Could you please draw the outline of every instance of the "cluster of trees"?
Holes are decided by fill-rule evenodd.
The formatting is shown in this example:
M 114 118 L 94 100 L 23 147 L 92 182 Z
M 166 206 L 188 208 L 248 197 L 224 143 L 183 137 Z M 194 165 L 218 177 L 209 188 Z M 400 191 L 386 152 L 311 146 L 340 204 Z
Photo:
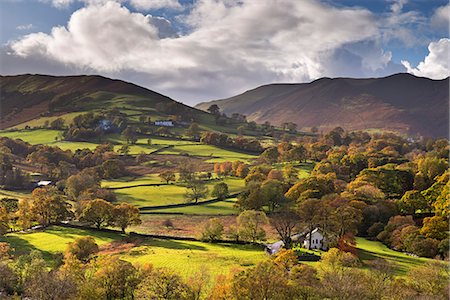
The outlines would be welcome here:
M 439 254 L 444 257 L 448 248 L 448 219 L 449 203 L 448 194 L 449 186 L 448 163 L 449 145 L 447 140 L 427 140 L 419 142 L 412 142 L 393 134 L 377 134 L 371 135 L 361 132 L 347 133 L 339 127 L 326 134 L 315 137 L 302 137 L 294 144 L 283 142 L 276 147 L 269 148 L 260 156 L 262 160 L 268 163 L 309 160 L 317 161 L 311 175 L 299 181 L 294 178 L 290 180 L 288 174 L 262 166 L 252 168 L 246 178 L 247 191 L 241 194 L 238 203 L 242 209 L 265 209 L 275 212 L 274 216 L 288 214 L 296 222 L 281 222 L 288 233 L 295 223 L 301 224 L 300 228 L 319 227 L 337 245 L 344 243 L 351 244 L 351 235 L 357 234 L 379 239 L 394 249 L 410 252 L 422 256 L 433 257 Z M 423 219 L 423 213 L 434 213 L 436 216 Z M 264 186 L 270 183 L 273 188 L 265 190 Z M 270 181 L 269 172 L 275 172 Z M 308 216 L 313 220 L 312 224 L 307 221 Z M 289 234 L 285 238 L 288 245 Z M 348 229 L 344 224 L 350 224 Z
M 37 223 L 43 226 L 54 224 L 76 218 L 80 221 L 85 222 L 99 229 L 105 226 L 119 227 L 124 233 L 127 227 L 141 223 L 139 210 L 134 206 L 126 203 L 122 203 L 114 205 L 109 202 L 102 199 L 86 200 L 80 201 L 75 209 L 68 202 L 65 195 L 59 191 L 56 187 L 48 187 L 44 188 L 37 188 L 33 190 L 31 199 L 22 199 L 19 201 L 3 201 L 0 205 L 0 222 L 1 232 L 5 233 L 11 228 L 20 228 L 25 230 L 31 228 L 33 224 Z
M 428 263 L 415 268 L 408 273 L 405 280 L 394 276 L 392 266 L 386 261 L 380 259 L 373 261 L 370 272 L 355 268 L 361 264 L 356 257 L 334 248 L 323 255 L 318 267 L 316 268 L 304 264 L 300 264 L 292 250 L 283 251 L 271 260 L 261 262 L 257 266 L 240 271 L 233 271 L 226 275 L 222 275 L 217 278 L 208 299 L 331 299 L 412 299 L 419 298 L 448 299 L 448 271 L 445 265 L 437 262 Z
M 61 265 L 51 270 L 48 269 L 47 264 L 39 251 L 33 251 L 29 254 L 21 256 L 11 264 L 6 256 L 0 262 L 0 293 L 6 297 L 16 295 L 24 298 L 35 299 L 169 299 L 199 299 L 206 291 L 209 275 L 206 271 L 201 271 L 186 279 L 168 269 L 160 268 L 155 268 L 150 264 L 134 266 L 129 262 L 120 259 L 116 256 L 104 256 L 97 255 L 99 248 L 92 237 L 82 237 L 69 244 L 64 254 Z
M 223 224 L 219 218 L 212 218 L 201 225 L 200 232 L 200 240 L 211 242 L 222 240 L 223 236 L 225 235 L 230 239 L 236 241 L 245 241 L 254 243 L 265 240 L 266 236 L 266 231 L 264 227 L 269 224 L 269 220 L 263 211 L 245 210 L 239 214 L 236 219 L 236 226 L 231 226 L 226 232 Z
M 230 138 L 227 134 L 216 132 L 212 132 L 206 131 L 208 132 L 203 132 L 200 141 L 206 144 L 213 145 L 221 147 L 227 147 L 237 149 L 242 151 L 246 151 L 256 153 L 261 153 L 263 150 L 263 148 L 257 139 L 247 139 L 242 137 Z
M 22 297 L 34 299 L 174 299 L 185 300 L 208 299 L 214 300 L 227 299 L 350 299 L 448 299 L 448 268 L 439 262 L 430 262 L 414 268 L 403 278 L 395 277 L 393 267 L 388 261 L 380 259 L 372 261 L 370 265 L 370 272 L 358 268 L 361 264 L 355 256 L 334 248 L 324 254 L 317 268 L 299 263 L 293 250 L 281 251 L 277 256 L 245 269 L 235 269 L 212 280 L 208 270 L 204 268 L 187 278 L 182 277 L 172 270 L 154 267 L 150 264 L 134 265 L 115 256 L 98 255 L 98 246 L 90 236 L 77 239 L 68 245 L 60 266 L 49 270 L 39 251 L 33 251 L 27 255 L 22 255 L 13 263 L 8 262 L 7 245 L 2 247 L 4 254 L 0 263 L 0 289 L 3 295 L 18 295 Z
M 226 162 L 219 163 L 215 163 L 214 166 L 214 173 L 215 173 L 219 176 L 233 176 L 241 178 L 245 178 L 248 174 L 249 172 L 249 168 L 248 164 L 246 164 L 240 161 L 224 161 Z
M 307 153 L 306 148 L 302 145 L 293 145 L 288 142 L 282 142 L 276 147 L 269 147 L 262 153 L 260 157 L 263 161 L 263 162 L 271 164 L 277 162 L 303 161 L 305 161 L 307 157 Z
M 99 139 L 100 142 L 102 137 L 105 133 L 118 132 L 123 131 L 127 126 L 128 121 L 125 114 L 122 113 L 118 110 L 114 109 L 104 113 L 93 113 L 81 114 L 75 117 L 69 127 L 64 131 L 63 136 L 65 140 L 76 141 L 86 141 L 95 138 Z

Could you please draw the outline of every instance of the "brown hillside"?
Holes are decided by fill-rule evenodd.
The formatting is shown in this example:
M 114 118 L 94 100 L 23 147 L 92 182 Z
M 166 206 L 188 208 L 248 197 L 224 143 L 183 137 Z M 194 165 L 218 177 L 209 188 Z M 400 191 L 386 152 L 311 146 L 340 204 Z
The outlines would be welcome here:
M 323 78 L 310 83 L 298 84 L 273 84 L 262 86 L 231 98 L 202 103 L 195 107 L 206 110 L 211 104 L 217 104 L 225 113 L 230 114 L 236 112 L 247 115 L 248 119 L 260 122 L 268 121 L 278 125 L 284 122 L 295 122 L 299 128 L 307 129 L 316 126 L 323 130 L 328 130 L 337 126 L 350 130 L 374 129 L 389 130 L 411 134 L 420 134 L 426 136 L 448 136 L 449 96 L 449 78 L 442 80 L 433 80 L 426 78 L 421 78 L 408 74 L 397 74 L 385 78 L 365 79 L 335 78 L 337 79 Z
M 127 105 L 128 107 L 156 109 L 158 103 L 172 104 L 196 114 L 205 114 L 173 100 L 163 95 L 133 84 L 100 76 L 64 76 L 28 75 L 0 76 L 0 129 L 10 127 L 36 118 L 43 114 L 50 115 L 58 115 L 65 112 L 80 111 L 89 111 L 93 109 L 103 109 L 115 105 L 119 107 Z

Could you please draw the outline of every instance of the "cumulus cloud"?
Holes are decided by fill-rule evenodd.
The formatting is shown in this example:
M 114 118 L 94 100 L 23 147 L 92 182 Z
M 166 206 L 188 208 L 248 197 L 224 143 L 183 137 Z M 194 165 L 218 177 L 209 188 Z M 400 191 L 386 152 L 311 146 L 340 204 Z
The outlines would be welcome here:
M 167 9 L 180 10 L 184 7 L 180 4 L 178 0 L 39 0 L 48 3 L 57 8 L 66 8 L 73 3 L 77 2 L 81 2 L 90 5 L 95 5 L 104 4 L 108 2 L 112 2 L 123 3 L 127 2 L 134 7 L 139 10 L 144 10 L 163 9 L 161 8 Z
M 375 40 L 379 38 L 380 24 L 368 10 L 360 8 L 338 8 L 316 1 L 308 0 L 302 1 L 270 0 L 264 1 L 218 0 L 202 0 L 195 3 L 188 14 L 177 19 L 187 28 L 187 34 L 177 34 L 170 22 L 162 18 L 132 12 L 117 1 L 95 3 L 91 0 L 91 4 L 73 13 L 67 25 L 53 28 L 51 33 L 32 33 L 9 44 L 14 55 L 28 58 L 38 56 L 55 61 L 76 70 L 96 71 L 105 74 L 135 74 L 138 82 L 148 82 L 147 86 L 158 89 L 182 100 L 191 99 L 200 93 L 203 101 L 208 96 L 206 90 L 214 91 L 217 96 L 226 96 L 268 82 L 303 82 L 323 76 L 335 75 L 341 66 L 351 64 L 355 68 L 347 68 L 345 75 L 350 76 L 368 75 L 387 66 L 391 58 L 391 52 L 383 50 Z M 166 4 L 174 1 L 151 1 Z
M 407 68 L 408 72 L 418 76 L 428 77 L 434 79 L 442 79 L 448 77 L 450 74 L 450 68 L 449 64 L 450 58 L 450 39 L 446 38 L 442 38 L 437 42 L 431 42 L 428 47 L 429 53 L 422 62 L 419 63 L 417 67 L 412 67 L 408 61 L 402 61 L 402 64 Z

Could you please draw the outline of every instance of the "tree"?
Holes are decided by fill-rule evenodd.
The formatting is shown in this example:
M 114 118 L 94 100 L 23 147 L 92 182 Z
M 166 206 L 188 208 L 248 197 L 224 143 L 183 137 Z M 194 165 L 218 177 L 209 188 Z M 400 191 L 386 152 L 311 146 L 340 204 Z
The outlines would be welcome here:
M 9 229 L 9 218 L 7 209 L 3 206 L 0 206 L 0 235 L 2 235 L 6 234 Z
M 195 175 L 197 171 L 197 166 L 192 159 L 186 158 L 181 161 L 178 166 L 179 176 L 179 180 L 182 181 L 187 182 L 192 181 L 195 179 Z
M 103 178 L 108 179 L 114 178 L 118 178 L 124 176 L 126 172 L 124 163 L 122 161 L 115 159 L 111 159 L 104 161 L 101 166 L 101 167 L 103 171 Z
M 140 217 L 140 213 L 138 208 L 133 205 L 126 203 L 122 203 L 114 206 L 112 213 L 112 221 L 114 225 L 120 228 L 123 233 L 125 233 L 126 228 L 133 225 L 138 225 L 142 223 Z
M 75 257 L 81 261 L 86 262 L 95 254 L 99 251 L 99 248 L 93 237 L 89 236 L 83 236 L 75 239 L 73 242 L 69 243 L 66 249 L 66 255 L 70 255 Z
M 208 195 L 208 189 L 204 182 L 196 179 L 189 182 L 188 182 L 187 186 L 187 190 L 185 196 L 186 197 L 188 201 L 193 201 L 197 203 L 199 199 L 204 198 Z
M 270 218 L 270 224 L 274 227 L 280 238 L 283 242 L 286 249 L 289 249 L 292 245 L 292 241 L 291 237 L 294 229 L 300 221 L 298 214 L 292 210 L 287 208 L 279 212 L 272 214 Z
M 286 165 L 283 170 L 283 174 L 286 182 L 290 185 L 291 185 L 295 184 L 298 180 L 298 172 L 294 167 L 290 165 Z
M 283 183 L 277 180 L 273 179 L 272 180 L 268 180 L 264 182 L 261 186 L 261 196 L 263 197 L 264 201 L 269 207 L 269 211 L 272 212 L 278 207 L 282 205 L 284 200 L 285 200 L 284 193 L 284 188 Z
M 309 235 L 309 250 L 312 244 L 312 232 L 318 225 L 318 217 L 317 219 L 318 213 L 317 215 L 320 200 L 316 199 L 307 199 L 300 203 L 298 207 L 298 214 L 307 231 Z
M 264 160 L 266 163 L 270 164 L 274 163 L 278 161 L 279 153 L 277 147 L 268 147 L 260 156 L 260 158 Z
M 159 176 L 162 180 L 166 181 L 166 182 L 168 185 L 170 181 L 175 181 L 176 178 L 175 173 L 169 170 L 165 170 L 159 174 Z
M 201 240 L 211 242 L 216 241 L 221 239 L 224 229 L 222 222 L 217 218 L 212 218 L 205 222 L 202 229 L 201 236 Z
M 223 200 L 227 198 L 229 194 L 228 187 L 228 185 L 224 182 L 220 182 L 214 186 L 212 193 L 212 196 L 217 198 L 221 200 Z
M 446 218 L 439 216 L 435 216 L 431 217 L 428 217 L 423 220 L 423 226 L 420 231 L 420 235 L 421 234 L 429 238 L 437 239 L 438 240 L 442 240 L 446 238 L 448 238 L 448 233 L 447 233 L 449 225 L 448 226 L 448 221 Z
M 123 139 L 124 138 L 128 144 L 135 144 L 137 141 L 136 130 L 133 128 L 129 126 L 122 132 Z
M 188 296 L 190 292 L 189 288 L 179 275 L 175 274 L 174 272 L 167 269 L 156 269 L 143 279 L 141 283 L 137 286 L 136 295 L 135 295 L 137 299 L 151 299 L 184 300 L 189 300 Z
M 191 124 L 186 131 L 186 135 L 193 138 L 198 138 L 200 134 L 200 128 L 198 124 L 198 123 L 195 122 Z
M 94 279 L 100 288 L 104 289 L 106 299 L 132 299 L 135 290 L 140 282 L 138 276 L 136 268 L 129 262 L 120 259 L 116 256 L 104 256 L 98 263 L 98 268 L 94 276 Z
M 66 181 L 66 183 L 64 191 L 69 198 L 73 200 L 76 200 L 82 192 L 90 188 L 100 188 L 99 179 L 93 175 L 86 172 L 80 172 L 79 174 L 73 175 L 69 177 Z
M 49 187 L 45 188 L 38 188 L 32 191 L 32 197 L 31 214 L 41 225 L 46 226 L 50 224 L 62 221 L 72 216 L 70 209 L 70 205 L 66 202 L 64 198 L 56 188 L 57 187 Z
M 446 264 L 444 264 L 438 261 L 431 261 L 424 264 L 414 268 L 409 271 L 407 275 L 407 279 L 410 287 L 418 293 L 420 298 L 429 299 L 448 299 L 449 295 L 448 285 L 448 281 L 449 271 Z
M 260 211 L 250 210 L 246 210 L 241 213 L 237 218 L 237 222 L 239 237 L 246 241 L 256 242 L 260 240 L 265 240 L 266 233 L 262 226 L 267 224 L 268 220 L 264 212 Z
M 425 197 L 424 197 L 420 191 L 412 190 L 413 191 L 408 191 L 404 194 L 402 198 L 396 202 L 398 207 L 401 212 L 408 214 L 414 214 L 417 210 L 424 211 L 429 211 L 430 209 L 428 202 Z
M 265 261 L 259 263 L 256 267 L 250 268 L 235 275 L 232 281 L 231 286 L 233 297 L 233 299 L 263 299 L 280 300 L 289 299 L 290 290 L 287 279 L 286 272 L 272 261 Z
M 27 199 L 21 199 L 19 202 L 19 208 L 17 212 L 17 215 L 18 219 L 17 223 L 21 229 L 22 228 L 24 230 L 28 229 L 32 226 L 32 222 L 33 216 L 31 210 L 31 201 Z
M 110 203 L 102 199 L 94 199 L 96 200 L 87 201 L 83 202 L 82 210 L 79 220 L 89 222 L 99 229 L 104 226 L 112 223 L 113 219 L 113 205 Z
M 220 114 L 220 109 L 218 105 L 214 104 L 212 104 L 212 106 L 211 104 L 207 110 L 209 112 L 214 115 L 216 115 L 216 116 Z

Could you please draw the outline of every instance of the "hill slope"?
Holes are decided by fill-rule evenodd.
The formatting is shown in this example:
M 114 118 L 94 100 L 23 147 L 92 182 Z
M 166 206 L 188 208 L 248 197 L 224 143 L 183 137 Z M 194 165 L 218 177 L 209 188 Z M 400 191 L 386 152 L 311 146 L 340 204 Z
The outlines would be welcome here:
M 385 78 L 365 79 L 335 78 L 337 79 L 323 78 L 310 83 L 296 84 L 273 84 L 262 86 L 231 98 L 201 103 L 195 107 L 205 110 L 212 104 L 217 104 L 223 112 L 230 114 L 235 112 L 247 115 L 249 120 L 260 122 L 268 121 L 278 125 L 285 122 L 293 122 L 304 129 L 316 126 L 323 130 L 328 130 L 337 126 L 350 130 L 372 129 L 391 130 L 404 133 L 414 134 L 418 133 L 425 136 L 448 136 L 449 94 L 449 78 L 442 80 L 434 80 L 416 77 L 409 74 L 396 74 Z
M 119 80 L 115 80 L 99 76 L 58 76 L 36 75 L 18 75 L 16 76 L 0 76 L 0 129 L 9 127 L 43 116 L 59 115 L 69 112 L 90 111 L 116 107 L 121 110 L 130 109 L 146 111 L 150 113 L 166 115 L 169 109 L 181 112 L 185 115 L 208 115 L 203 112 L 175 101 L 165 96 L 139 86 Z

